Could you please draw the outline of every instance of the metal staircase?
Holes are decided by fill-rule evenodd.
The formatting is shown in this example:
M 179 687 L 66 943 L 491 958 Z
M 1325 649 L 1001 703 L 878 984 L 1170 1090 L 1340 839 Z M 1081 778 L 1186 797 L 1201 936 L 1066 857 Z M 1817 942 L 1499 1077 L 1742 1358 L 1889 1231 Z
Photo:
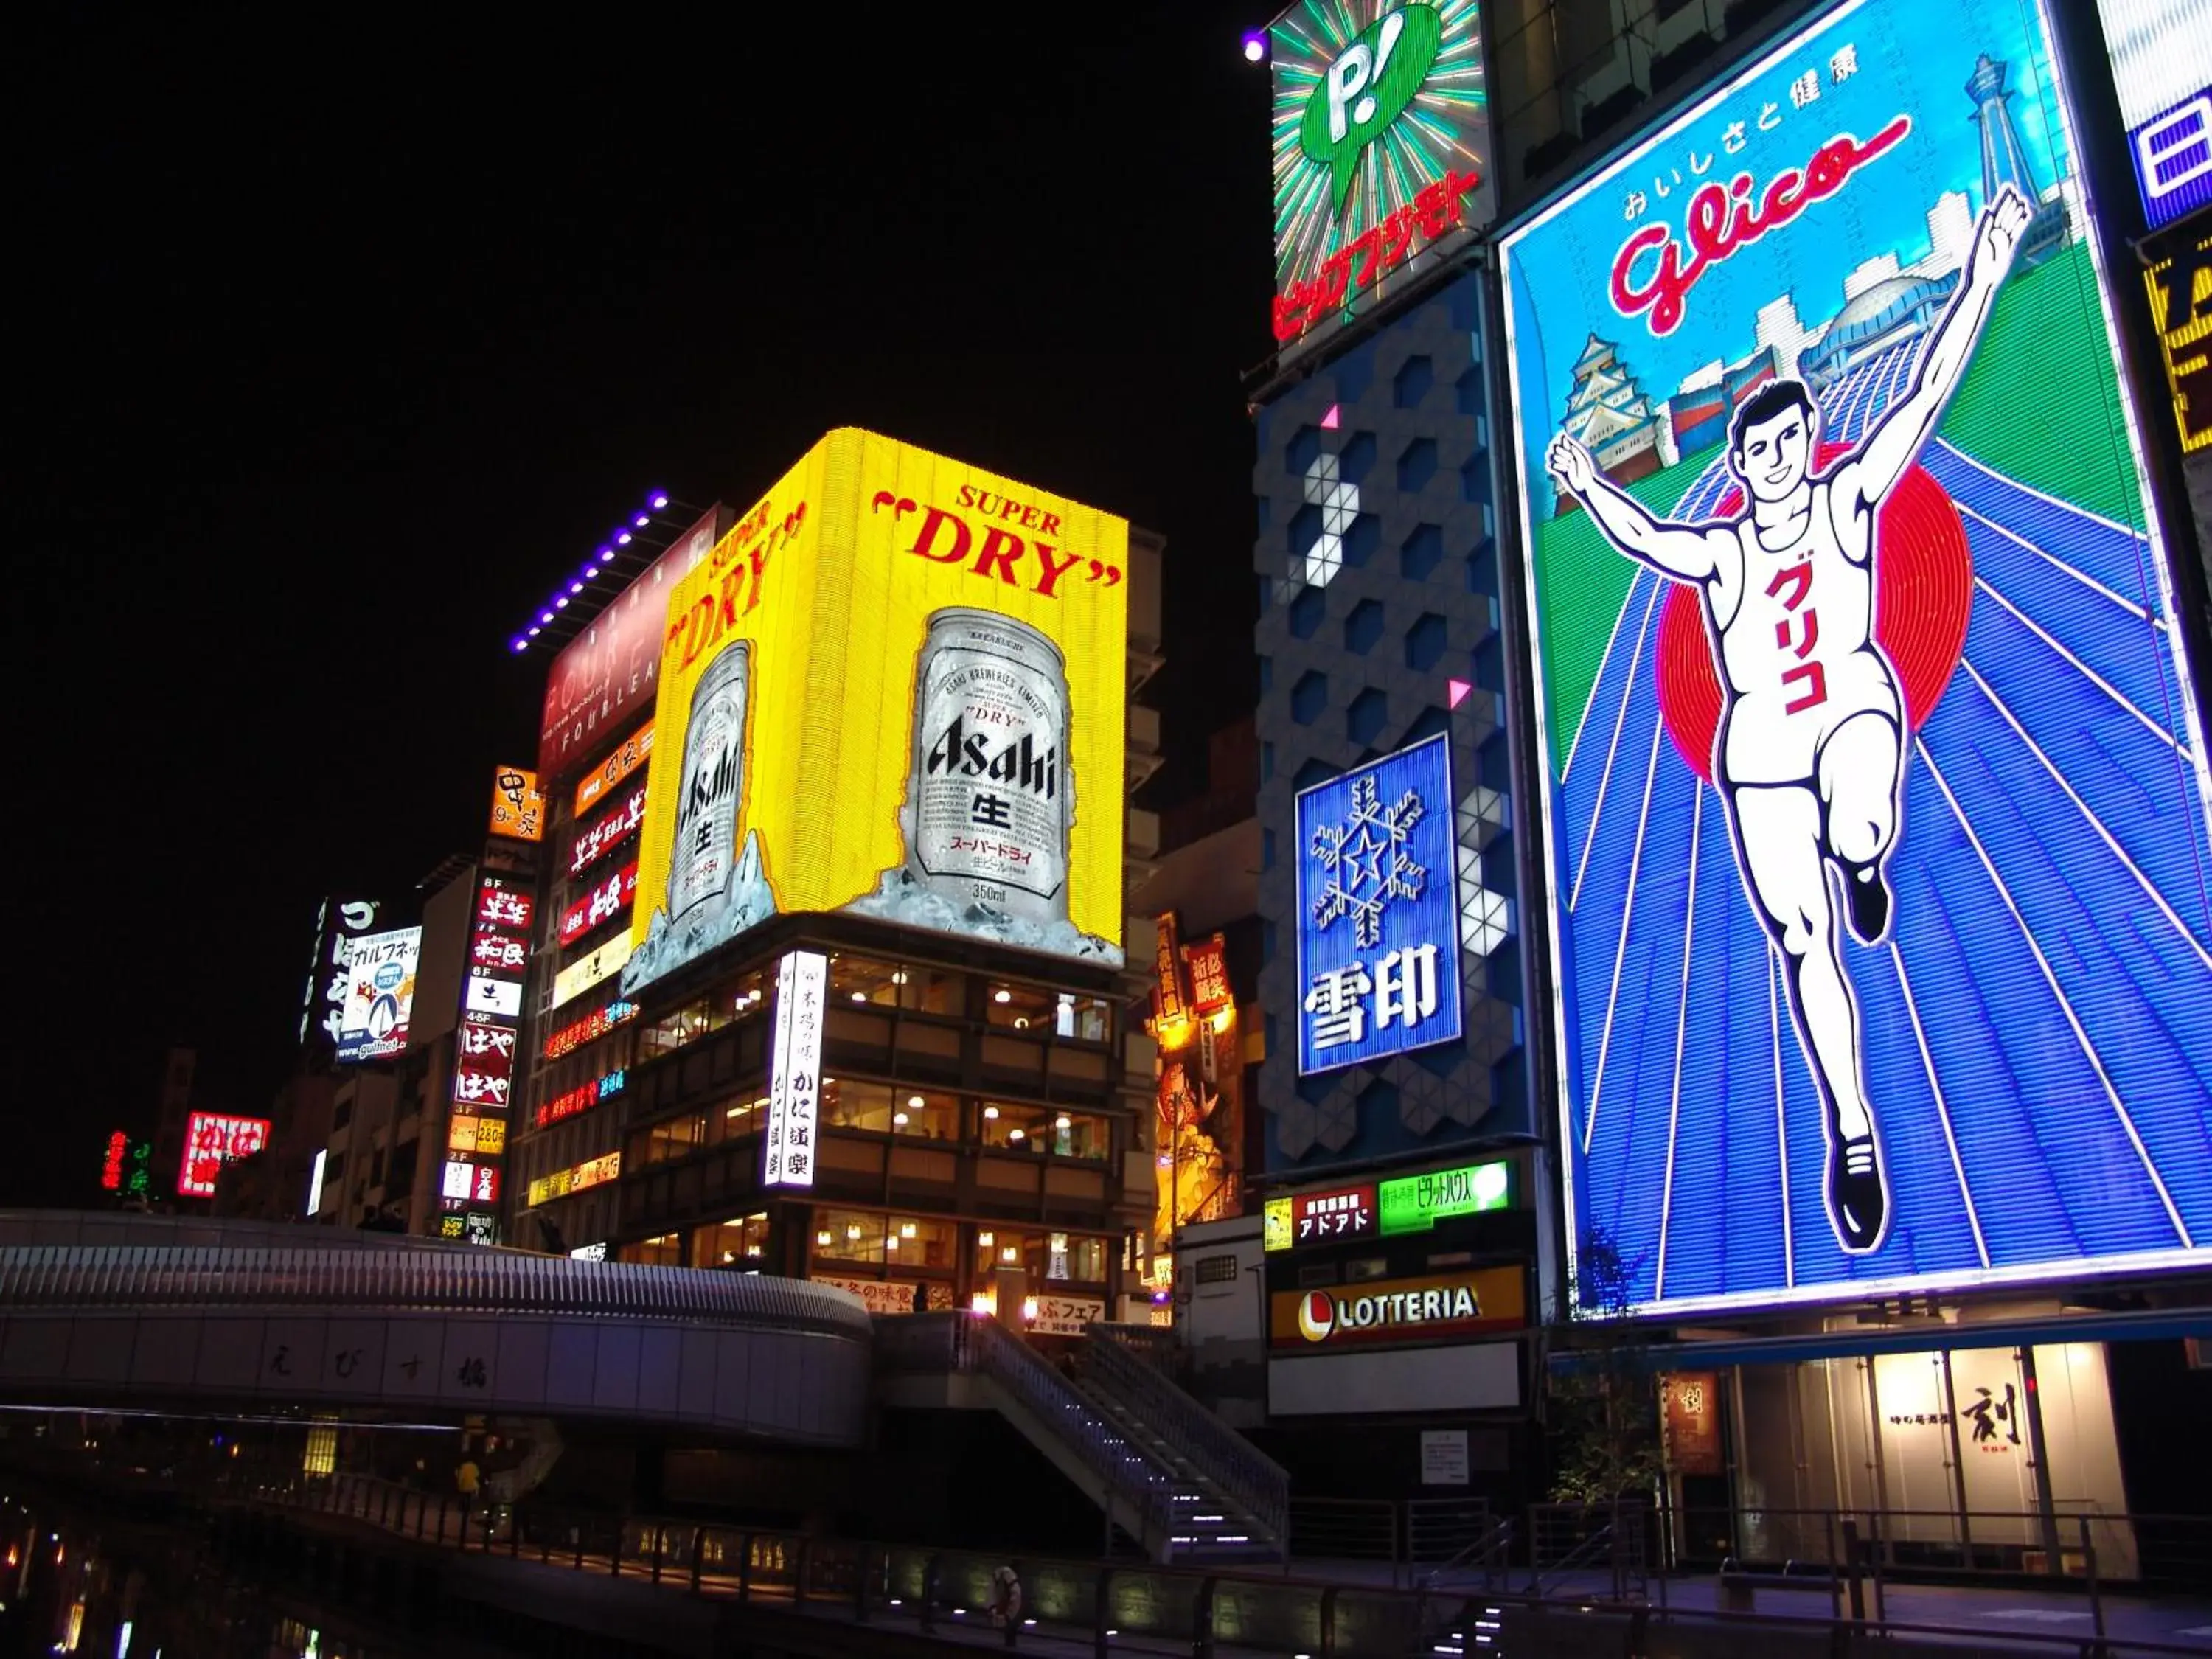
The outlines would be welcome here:
M 1087 1334 L 1075 1352 L 1071 1380 L 1079 1393 L 1170 1478 L 1172 1555 L 1178 1559 L 1281 1560 L 1288 1536 L 1288 1478 L 1286 1473 L 1151 1364 L 1116 1340 Z
M 1062 1371 L 988 1315 L 949 1312 L 879 1317 L 876 1322 L 877 1396 L 883 1404 L 997 1410 L 1153 1559 L 1279 1560 L 1287 1534 L 1287 1478 L 1282 1470 L 1150 1366 L 1109 1342 L 1084 1339 L 1070 1373 Z

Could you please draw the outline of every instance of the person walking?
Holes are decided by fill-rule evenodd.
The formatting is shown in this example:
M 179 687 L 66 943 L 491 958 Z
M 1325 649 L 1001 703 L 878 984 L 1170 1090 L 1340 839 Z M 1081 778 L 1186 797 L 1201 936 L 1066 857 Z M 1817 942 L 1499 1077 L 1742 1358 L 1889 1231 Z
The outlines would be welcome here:
M 991 1578 L 992 1590 L 991 1613 L 993 1622 L 1002 1629 L 1004 1644 L 1010 1650 L 1016 1645 L 1023 1603 L 1022 1586 L 1014 1569 L 1009 1565 L 994 1569 Z
M 455 1472 L 456 1486 L 463 1503 L 461 1529 L 464 1536 L 476 1513 L 481 1486 L 481 1470 L 471 1455 L 465 1454 Z

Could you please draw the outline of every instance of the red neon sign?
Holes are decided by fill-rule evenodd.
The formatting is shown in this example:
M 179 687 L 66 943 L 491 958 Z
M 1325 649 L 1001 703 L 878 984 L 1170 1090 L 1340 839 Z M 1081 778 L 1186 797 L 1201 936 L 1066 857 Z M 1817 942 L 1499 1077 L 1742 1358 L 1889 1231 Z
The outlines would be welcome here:
M 185 1150 L 179 1173 L 178 1191 L 182 1195 L 213 1196 L 217 1175 L 223 1164 L 248 1157 L 265 1146 L 271 1124 L 266 1120 L 196 1112 L 188 1118 Z
M 1416 237 L 1432 243 L 1464 221 L 1464 198 L 1477 190 L 1483 180 L 1480 170 L 1462 173 L 1455 170 L 1422 189 L 1410 205 L 1400 209 L 1322 261 L 1313 277 L 1291 283 L 1273 301 L 1273 330 L 1279 343 L 1290 341 L 1343 309 L 1353 290 L 1369 286 L 1410 258 Z
M 580 874 L 641 828 L 646 801 L 646 789 L 641 785 L 604 817 L 579 832 L 570 850 L 570 872 L 572 876 Z
M 102 1188 L 110 1191 L 120 1191 L 123 1177 L 123 1165 L 127 1150 L 127 1139 L 124 1132 L 119 1129 L 112 1133 L 106 1146 L 101 1179 Z
M 558 1059 L 583 1044 L 597 1039 L 637 1016 L 639 1010 L 635 1003 L 619 1000 L 554 1033 L 545 1042 L 544 1059 Z
M 528 933 L 534 909 L 534 901 L 529 895 L 505 885 L 498 878 L 487 877 L 481 883 L 476 921 L 478 928 L 493 927 L 511 928 Z
M 629 909 L 635 897 L 638 866 L 635 860 L 606 878 L 563 911 L 559 929 L 559 941 L 564 945 L 573 943 L 595 927 Z

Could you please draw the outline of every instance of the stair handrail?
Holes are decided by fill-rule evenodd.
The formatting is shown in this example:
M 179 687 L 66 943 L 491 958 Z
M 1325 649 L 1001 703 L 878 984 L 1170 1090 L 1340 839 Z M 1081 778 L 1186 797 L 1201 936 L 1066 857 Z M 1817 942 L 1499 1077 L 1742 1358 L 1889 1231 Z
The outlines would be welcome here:
M 1486 1586 L 1504 1570 L 1515 1528 L 1511 1516 L 1497 1517 L 1454 1556 L 1416 1580 L 1416 1589 L 1435 1589 L 1447 1574 L 1466 1568 L 1478 1556 Z
M 1174 1474 L 1106 1417 L 1029 1345 L 1006 1330 L 994 1316 L 965 1310 L 884 1317 L 878 1320 L 878 1357 L 892 1369 L 933 1369 L 937 1364 L 957 1372 L 986 1376 L 1004 1388 L 1046 1428 L 1145 1517 L 1145 1525 L 1166 1538 L 1172 1528 Z
M 1246 1511 L 1267 1534 L 1267 1542 L 1286 1546 L 1288 1534 L 1289 1476 L 1285 1470 L 1168 1378 L 1115 1341 L 1085 1332 L 1078 1350 L 1078 1367 L 1097 1378 L 1109 1400 L 1121 1399 L 1187 1457 L 1203 1477 Z
M 1615 1534 L 1615 1522 L 1607 1522 L 1584 1539 L 1559 1559 L 1547 1567 L 1533 1571 L 1528 1587 L 1528 1595 L 1541 1598 L 1548 1593 L 1544 1587 L 1547 1578 L 1556 1579 L 1565 1573 L 1586 1566 L 1601 1553 L 1610 1554 Z

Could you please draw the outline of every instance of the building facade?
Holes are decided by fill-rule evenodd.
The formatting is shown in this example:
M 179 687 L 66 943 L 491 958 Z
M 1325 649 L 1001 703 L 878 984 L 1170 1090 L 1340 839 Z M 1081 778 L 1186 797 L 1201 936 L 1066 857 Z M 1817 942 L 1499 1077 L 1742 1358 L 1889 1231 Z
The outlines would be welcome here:
M 665 861 L 641 880 L 658 790 L 675 793 L 699 741 L 669 740 L 653 680 L 678 585 L 705 580 L 763 524 L 766 503 L 741 518 L 718 508 L 680 536 L 565 649 L 553 668 L 540 771 L 550 816 L 506 1174 L 508 1237 L 520 1245 L 583 1255 L 811 1278 L 853 1290 L 879 1311 L 999 1305 L 1018 1296 L 1032 1331 L 1069 1334 L 1142 1297 L 1152 1194 L 1152 1049 L 1144 1025 L 1143 979 L 1110 959 L 1079 960 L 863 914 L 763 911 L 684 957 L 641 921 L 692 879 Z M 1121 804 L 1157 763 L 1157 718 L 1131 700 L 1158 664 L 1159 538 L 1136 530 L 1114 580 L 1127 597 L 1126 650 L 1107 683 L 1121 702 L 1109 780 L 1077 776 L 1074 813 L 1110 811 L 1115 879 L 1133 891 L 1157 846 L 1157 820 Z M 792 958 L 820 963 L 819 1054 L 800 1182 L 784 1168 L 776 1045 L 781 969 Z M 728 775 L 781 763 L 755 680 L 728 729 L 746 734 Z M 750 797 L 714 833 L 740 849 L 732 893 L 749 881 L 774 818 Z M 900 552 L 943 562 L 954 532 L 927 528 Z M 1148 961 L 1150 927 L 1115 917 L 1127 962 Z M 746 636 L 752 663 L 772 659 L 776 635 Z M 762 862 L 787 878 L 795 855 L 771 848 Z M 650 611 L 648 628 L 625 620 L 635 605 Z
M 1286 151 L 1281 132 L 1334 131 L 1326 88 L 1357 70 L 1360 42 L 1332 47 L 1294 10 L 1275 23 L 1279 357 L 1254 393 L 1261 692 L 1256 718 L 1259 962 L 1257 1229 L 1228 1221 L 1195 1230 L 1177 1257 L 1177 1308 L 1194 1372 L 1311 1496 L 1518 1499 L 1534 1436 L 1530 1328 L 1544 1256 L 1525 997 L 1528 972 L 1519 918 L 1521 848 L 1495 465 L 1487 415 L 1495 326 L 1473 240 L 1496 193 L 1490 131 L 1458 89 L 1492 82 L 1474 8 L 1443 6 L 1430 70 L 1402 105 L 1455 132 L 1450 161 L 1430 181 L 1420 143 L 1400 147 L 1395 106 L 1344 112 L 1352 188 L 1333 193 L 1327 181 L 1348 158 Z M 1615 362 L 1596 352 L 1586 402 L 1630 471 L 1650 463 L 1657 417 Z M 1519 1171 L 1476 1212 L 1415 1218 L 1410 1193 L 1456 1191 L 1477 1165 Z M 1343 33 L 1389 27 L 1382 8 L 1352 6 Z M 1364 229 L 1370 167 L 1376 198 L 1408 206 Z M 1378 1194 L 1387 1185 L 1395 1206 L 1386 1237 Z

